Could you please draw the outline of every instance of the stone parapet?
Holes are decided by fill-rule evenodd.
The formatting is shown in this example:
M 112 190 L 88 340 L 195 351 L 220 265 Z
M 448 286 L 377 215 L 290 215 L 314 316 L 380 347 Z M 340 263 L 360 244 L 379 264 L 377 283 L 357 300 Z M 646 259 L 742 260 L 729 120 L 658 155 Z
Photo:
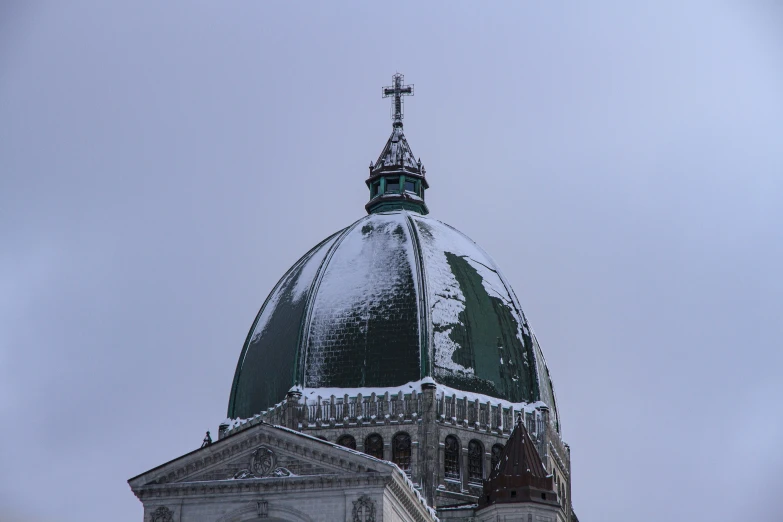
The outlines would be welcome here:
M 415 422 L 423 418 L 425 405 L 422 393 L 415 391 L 406 394 L 400 391 L 398 393 L 342 395 L 318 396 L 314 399 L 303 398 L 295 400 L 288 399 L 249 419 L 238 420 L 222 425 L 219 434 L 220 438 L 261 422 L 302 430 L 409 422 Z M 547 423 L 546 408 L 527 407 L 517 408 L 489 400 L 484 402 L 464 396 L 435 393 L 433 399 L 435 410 L 434 420 L 439 423 L 470 428 L 477 430 L 507 435 L 512 431 L 517 416 L 523 414 L 529 432 L 534 438 L 543 440 L 545 434 L 552 430 L 544 428 Z M 544 455 L 544 444 L 539 449 Z

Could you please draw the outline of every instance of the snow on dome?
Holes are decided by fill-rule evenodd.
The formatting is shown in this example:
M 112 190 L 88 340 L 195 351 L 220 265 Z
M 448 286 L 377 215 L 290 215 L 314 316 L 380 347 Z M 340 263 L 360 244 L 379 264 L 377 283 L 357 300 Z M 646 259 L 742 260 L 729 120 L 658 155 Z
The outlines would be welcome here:
M 283 400 L 291 387 L 335 389 L 388 388 L 426 379 L 451 388 L 516 403 L 543 402 L 551 408 L 553 421 L 558 419 L 552 386 L 543 356 L 515 296 L 492 259 L 471 240 L 451 226 L 417 213 L 401 210 L 368 215 L 317 245 L 287 272 L 266 299 L 245 342 L 236 371 L 227 416 L 248 418 Z

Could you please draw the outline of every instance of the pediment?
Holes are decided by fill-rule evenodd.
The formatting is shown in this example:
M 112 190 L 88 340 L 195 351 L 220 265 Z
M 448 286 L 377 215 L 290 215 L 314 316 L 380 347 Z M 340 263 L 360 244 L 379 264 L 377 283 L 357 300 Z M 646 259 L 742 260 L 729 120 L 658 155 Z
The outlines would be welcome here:
M 132 488 L 156 484 L 235 480 L 276 480 L 306 476 L 353 474 L 367 472 L 389 472 L 391 465 L 365 455 L 301 433 L 266 424 L 259 424 L 190 453 L 129 480 Z

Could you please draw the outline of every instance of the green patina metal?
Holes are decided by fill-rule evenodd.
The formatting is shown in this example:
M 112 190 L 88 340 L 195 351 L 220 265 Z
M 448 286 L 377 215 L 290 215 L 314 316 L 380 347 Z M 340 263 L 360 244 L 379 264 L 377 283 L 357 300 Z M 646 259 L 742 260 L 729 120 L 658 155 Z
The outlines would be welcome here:
M 413 203 L 406 201 L 383 201 L 374 205 L 370 213 L 376 213 L 387 212 L 397 210 L 404 210 L 422 213 L 420 204 Z
M 392 133 L 377 160 L 370 164 L 370 174 L 366 182 L 371 198 L 365 207 L 368 213 L 384 212 L 397 209 L 403 209 L 426 215 L 429 211 L 425 203 L 425 190 L 428 186 L 425 176 L 425 170 L 420 160 L 416 159 L 412 152 L 403 132 L 402 115 L 400 101 L 400 96 L 405 93 L 412 94 L 412 90 L 405 92 L 405 86 L 395 84 L 395 88 L 388 91 L 388 96 L 395 96 L 394 105 L 395 109 Z M 414 193 L 406 192 L 405 187 L 406 181 L 414 181 Z M 396 191 L 387 191 L 387 186 L 390 181 L 397 181 L 398 187 Z M 377 193 L 374 187 L 378 187 Z
M 267 397 L 276 399 L 284 396 L 296 382 L 295 374 L 297 366 L 298 352 L 297 348 L 301 324 L 304 319 L 306 310 L 306 299 L 295 299 L 294 289 L 302 274 L 304 264 L 320 250 L 328 247 L 342 230 L 324 240 L 302 257 L 281 279 L 266 299 L 258 313 L 249 332 L 240 355 L 232 385 L 228 411 L 229 418 L 245 414 L 250 411 L 257 413 L 269 405 Z M 266 326 L 261 333 L 253 335 L 265 312 Z M 264 378 L 259 378 L 259 373 L 263 374 Z M 272 304 L 273 296 L 277 297 Z
M 513 295 L 485 254 L 453 228 L 408 212 L 372 213 L 319 244 L 287 272 L 264 303 L 245 342 L 234 379 L 228 413 L 231 418 L 251 416 L 284 399 L 291 386 L 326 388 L 390 387 L 428 377 L 453 388 L 517 402 L 546 401 L 557 415 L 547 370 L 536 343 L 513 300 Z M 441 311 L 435 321 L 432 315 L 445 298 L 452 301 L 453 316 L 446 322 Z M 443 364 L 443 354 L 448 352 L 452 364 Z
M 459 375 L 452 375 L 448 377 L 454 387 L 491 395 L 505 397 L 513 402 L 532 401 L 539 400 L 538 385 L 535 367 L 528 362 L 533 360 L 532 340 L 523 341 L 519 337 L 520 327 L 508 304 L 497 297 L 488 294 L 476 269 L 463 257 L 447 252 L 446 257 L 465 299 L 465 308 L 459 315 L 459 322 L 448 326 L 450 330 L 449 338 L 459 347 L 454 351 L 453 361 L 463 367 L 473 369 L 477 378 L 460 379 Z
M 426 285 L 424 273 L 424 268 L 425 264 L 422 255 L 422 249 L 417 228 L 412 218 L 409 215 L 407 219 L 408 230 L 412 243 L 416 268 L 416 282 L 418 298 L 419 318 L 420 372 L 419 378 L 432 377 L 432 367 L 431 346 L 429 336 L 429 298 Z
M 409 233 L 399 221 L 367 218 L 360 226 L 354 225 L 351 236 L 361 235 L 360 245 L 384 244 L 383 249 L 368 248 L 367 256 L 383 256 L 377 264 L 371 259 L 365 264 L 373 278 L 388 278 L 382 292 L 362 291 L 359 300 L 372 300 L 369 308 L 361 304 L 347 303 L 346 313 L 336 312 L 332 306 L 320 305 L 319 298 L 315 297 L 316 308 L 311 311 L 310 335 L 307 341 L 305 365 L 305 386 L 351 388 L 374 386 L 390 386 L 419 379 L 419 305 L 416 299 L 414 268 L 407 263 L 407 247 L 410 241 Z M 349 267 L 357 263 L 352 253 L 339 247 L 329 261 L 329 267 L 321 283 L 326 287 L 343 284 L 341 267 Z M 393 273 L 385 273 L 386 267 L 393 267 Z

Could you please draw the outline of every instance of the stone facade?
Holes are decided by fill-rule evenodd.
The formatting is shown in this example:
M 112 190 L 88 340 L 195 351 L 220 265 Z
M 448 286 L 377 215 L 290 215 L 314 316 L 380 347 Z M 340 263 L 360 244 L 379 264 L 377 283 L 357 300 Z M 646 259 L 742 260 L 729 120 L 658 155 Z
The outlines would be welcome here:
M 434 522 L 436 518 L 406 476 L 394 465 L 309 436 L 265 424 L 258 425 L 209 445 L 131 479 L 129 483 L 134 493 L 144 503 L 144 522 L 234 522 L 263 519 L 273 521 L 310 522 L 322 521 L 373 522 Z
M 466 396 L 449 395 L 440 385 L 424 383 L 419 391 L 378 394 L 367 396 L 345 394 L 341 397 L 321 397 L 308 401 L 298 393 L 291 393 L 287 400 L 264 413 L 236 426 L 221 426 L 220 438 L 237 433 L 263 422 L 284 425 L 330 442 L 345 442 L 344 437 L 349 436 L 358 452 L 374 453 L 366 444 L 378 441 L 378 435 L 383 442 L 382 451 L 377 457 L 398 464 L 420 489 L 428 503 L 434 507 L 476 502 L 482 490 L 482 480 L 487 478 L 492 468 L 493 448 L 497 450 L 503 446 L 514 427 L 514 419 L 521 414 L 528 432 L 546 468 L 555 477 L 564 518 L 570 516 L 570 453 L 549 417 L 547 406 L 514 408 L 501 402 L 471 400 Z M 393 442 L 398 435 L 410 436 L 410 458 L 403 461 L 394 453 Z M 453 448 L 447 459 L 447 440 L 450 436 L 457 440 L 456 471 Z M 447 474 L 447 460 L 452 465 Z

